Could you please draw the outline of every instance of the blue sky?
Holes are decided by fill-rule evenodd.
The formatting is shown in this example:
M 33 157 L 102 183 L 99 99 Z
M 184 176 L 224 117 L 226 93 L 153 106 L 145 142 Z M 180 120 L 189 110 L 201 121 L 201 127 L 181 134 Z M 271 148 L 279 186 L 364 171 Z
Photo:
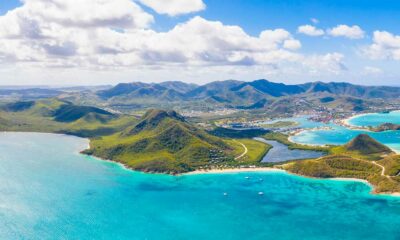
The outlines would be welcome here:
M 94 0 L 82 0 L 80 9 L 72 0 L 61 1 L 66 7 L 61 10 L 57 8 L 59 0 L 26 0 L 24 4 L 16 0 L 0 0 L 0 23 L 0 46 L 10 51 L 0 50 L 0 74 L 5 84 L 52 84 L 59 85 L 98 84 L 137 81 L 150 81 L 181 80 L 189 82 L 203 83 L 215 80 L 231 79 L 250 80 L 258 78 L 265 78 L 280 82 L 293 83 L 313 81 L 346 81 L 360 84 L 377 85 L 400 85 L 398 66 L 400 62 L 400 1 L 334 0 L 283 1 L 273 0 L 173 0 L 169 2 L 162 0 L 109 0 L 109 6 Z M 305 25 L 323 33 L 315 35 L 298 30 Z M 97 12 L 108 12 L 103 15 L 98 19 Z M 109 29 L 118 29 L 118 33 L 112 33 Z

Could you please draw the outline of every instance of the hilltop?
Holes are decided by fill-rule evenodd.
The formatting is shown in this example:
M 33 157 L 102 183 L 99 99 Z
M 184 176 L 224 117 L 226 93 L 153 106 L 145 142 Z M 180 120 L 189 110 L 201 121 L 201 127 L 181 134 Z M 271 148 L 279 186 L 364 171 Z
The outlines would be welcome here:
M 90 148 L 83 153 L 119 162 L 133 169 L 148 172 L 170 173 L 173 174 L 192 171 L 200 168 L 227 165 L 235 162 L 235 157 L 238 153 L 243 151 L 241 145 L 230 140 L 217 137 L 209 134 L 203 130 L 186 121 L 185 118 L 174 111 L 157 110 L 153 109 L 146 112 L 136 124 L 110 136 L 104 136 L 100 138 L 92 139 Z M 259 144 L 254 147 L 261 149 L 261 151 L 266 150 L 266 145 Z M 257 156 L 256 163 L 263 156 Z
M 385 154 L 394 153 L 391 149 L 384 145 L 380 143 L 368 135 L 366 134 L 360 134 L 355 138 L 343 147 L 348 151 L 355 151 L 360 153 L 364 155 L 375 154 Z

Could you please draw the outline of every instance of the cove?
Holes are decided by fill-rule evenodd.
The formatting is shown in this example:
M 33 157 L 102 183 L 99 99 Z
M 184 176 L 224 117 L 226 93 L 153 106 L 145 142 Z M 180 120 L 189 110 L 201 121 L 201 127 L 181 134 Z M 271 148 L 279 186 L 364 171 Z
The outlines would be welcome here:
M 70 136 L 32 133 L 0 133 L 0 239 L 204 239 L 400 239 L 400 198 L 370 195 L 370 186 L 359 182 L 310 179 L 276 172 L 214 174 L 174 176 L 146 174 L 130 171 L 117 164 L 78 154 L 88 144 L 87 140 Z M 265 195 L 257 195 L 261 190 Z
M 391 111 L 393 112 L 385 113 L 374 113 L 359 115 L 349 119 L 348 121 L 349 125 L 366 127 L 370 126 L 375 127 L 380 125 L 386 123 L 400 124 L 400 111 Z
M 352 129 L 332 123 L 321 126 L 324 127 L 328 127 L 331 129 L 311 129 L 303 131 L 290 138 L 291 141 L 302 144 L 319 145 L 342 145 L 347 143 L 358 135 L 361 134 L 367 134 L 383 144 L 385 144 L 393 150 L 399 153 L 400 151 L 400 131 L 371 132 L 369 131 L 357 129 Z M 385 122 L 400 123 L 400 116 L 399 112 L 393 112 L 388 114 L 384 113 L 370 114 L 363 115 L 350 119 L 349 123 L 353 125 L 362 126 L 366 124 L 369 126 L 377 126 Z M 307 123 L 307 125 L 311 125 L 313 123 Z

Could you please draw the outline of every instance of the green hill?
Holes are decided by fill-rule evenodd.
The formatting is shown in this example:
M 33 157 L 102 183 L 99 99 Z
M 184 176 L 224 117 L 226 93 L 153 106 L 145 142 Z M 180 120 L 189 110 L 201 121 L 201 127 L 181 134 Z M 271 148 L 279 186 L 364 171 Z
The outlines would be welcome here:
M 101 122 L 105 122 L 109 119 L 113 117 L 113 114 L 107 111 L 95 107 L 87 106 L 78 106 L 71 104 L 66 104 L 61 106 L 54 112 L 53 116 L 56 121 L 63 122 L 72 122 L 82 118 L 86 118 L 88 121 L 93 122 L 93 120 L 96 120 Z
M 56 99 L 44 99 L 42 100 L 23 102 L 8 103 L 0 107 L 0 112 L 1 116 L 0 123 L 0 130 L 5 131 L 21 131 L 48 132 L 63 133 L 85 137 L 93 137 L 112 134 L 136 123 L 137 119 L 134 117 L 126 115 L 117 115 L 96 107 L 84 106 L 75 105 L 69 102 Z
M 368 135 L 366 134 L 360 134 L 355 138 L 343 147 L 347 150 L 350 151 L 355 151 L 365 155 L 372 154 L 385 154 L 392 153 L 392 150 L 386 146 L 380 143 Z
M 190 103 L 188 106 L 198 103 L 212 104 L 215 106 L 222 106 L 241 109 L 252 109 L 269 108 L 272 112 L 276 110 L 279 112 L 291 111 L 307 101 L 312 99 L 316 96 L 321 96 L 316 103 L 317 106 L 321 104 L 325 106 L 337 109 L 360 111 L 368 109 L 371 101 L 379 101 L 379 99 L 390 99 L 397 98 L 400 93 L 400 87 L 370 86 L 363 86 L 337 82 L 315 82 L 293 85 L 272 82 L 264 79 L 248 82 L 234 80 L 216 81 L 200 86 L 176 81 L 157 84 L 154 83 L 150 84 L 137 82 L 119 84 L 115 87 L 97 92 L 97 95 L 109 103 L 119 104 L 126 103 L 137 104 L 148 107 L 155 106 L 164 106 L 173 103 Z M 280 105 L 282 98 L 289 98 L 295 102 L 289 102 L 290 106 L 275 106 Z M 293 97 L 301 98 L 294 101 Z
M 140 120 L 137 124 L 113 135 L 94 139 L 91 143 L 91 148 L 84 153 L 120 162 L 133 169 L 150 172 L 175 173 L 187 172 L 195 169 L 199 167 L 231 161 L 233 158 L 234 149 L 220 138 L 211 135 L 185 121 L 183 117 L 173 111 L 153 110 L 149 110 Z

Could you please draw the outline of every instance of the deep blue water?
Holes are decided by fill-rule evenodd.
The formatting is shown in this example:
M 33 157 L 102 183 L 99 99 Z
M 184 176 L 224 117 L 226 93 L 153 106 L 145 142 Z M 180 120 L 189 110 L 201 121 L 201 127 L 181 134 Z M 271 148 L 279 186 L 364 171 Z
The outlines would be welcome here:
M 272 146 L 272 147 L 264 157 L 263 156 L 262 162 L 282 162 L 292 160 L 298 160 L 312 158 L 318 158 L 326 154 L 322 153 L 324 152 L 317 151 L 301 150 L 295 149 L 291 150 L 287 146 L 276 141 L 266 140 L 262 138 L 254 138 L 257 140 L 268 144 Z
M 189 175 L 176 177 L 172 176 L 144 174 L 130 171 L 116 164 L 81 155 L 77 152 L 87 145 L 87 140 L 68 136 L 30 133 L 0 133 L 0 239 L 173 239 L 357 239 L 400 239 L 400 199 L 386 196 L 371 196 L 369 186 L 359 182 L 352 182 L 309 179 L 278 172 Z M 265 193 L 259 196 L 260 191 Z

